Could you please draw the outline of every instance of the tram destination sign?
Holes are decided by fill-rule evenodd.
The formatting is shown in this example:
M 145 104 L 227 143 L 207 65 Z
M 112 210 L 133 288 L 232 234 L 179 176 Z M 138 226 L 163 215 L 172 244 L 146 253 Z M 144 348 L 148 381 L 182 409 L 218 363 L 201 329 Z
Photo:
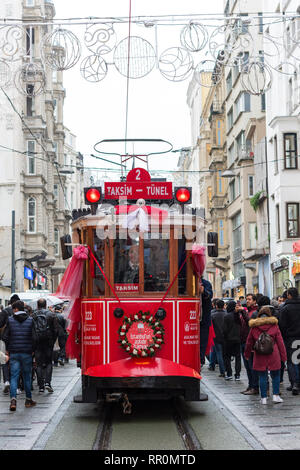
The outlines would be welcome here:
M 169 200 L 173 199 L 172 182 L 105 182 L 105 199 L 114 199 L 125 198 L 129 199 L 136 200 L 141 198 L 147 200 L 155 200 L 160 199 Z

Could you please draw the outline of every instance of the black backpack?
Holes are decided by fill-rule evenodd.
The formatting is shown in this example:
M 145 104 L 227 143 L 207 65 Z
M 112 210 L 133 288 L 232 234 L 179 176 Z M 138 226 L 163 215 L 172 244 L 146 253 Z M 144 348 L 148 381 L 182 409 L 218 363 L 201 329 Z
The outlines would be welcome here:
M 51 339 L 51 333 L 46 314 L 42 313 L 35 316 L 33 320 L 34 322 L 35 333 L 37 342 L 41 342 L 48 341 Z
M 257 354 L 262 355 L 267 355 L 272 354 L 274 346 L 273 340 L 271 336 L 268 333 L 262 332 L 257 340 L 254 345 L 254 350 Z

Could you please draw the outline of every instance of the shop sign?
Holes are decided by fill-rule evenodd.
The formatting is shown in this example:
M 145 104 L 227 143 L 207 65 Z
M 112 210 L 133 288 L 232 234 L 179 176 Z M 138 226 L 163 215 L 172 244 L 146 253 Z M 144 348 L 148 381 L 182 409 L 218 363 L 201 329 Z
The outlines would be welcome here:
M 278 271 L 283 269 L 288 268 L 289 264 L 289 260 L 286 258 L 282 258 L 278 260 L 271 264 L 271 267 L 272 271 Z
M 25 266 L 24 269 L 24 278 L 29 280 L 33 280 L 34 275 L 34 271 L 31 269 Z

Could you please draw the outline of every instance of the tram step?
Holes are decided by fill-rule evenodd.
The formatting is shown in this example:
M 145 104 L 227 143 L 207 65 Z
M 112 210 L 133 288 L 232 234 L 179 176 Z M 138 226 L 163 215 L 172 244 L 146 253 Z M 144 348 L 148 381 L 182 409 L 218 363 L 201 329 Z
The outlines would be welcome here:
M 73 402 L 76 403 L 83 403 L 83 400 L 82 395 L 77 395 L 73 397 Z
M 208 395 L 206 394 L 200 393 L 200 397 L 199 401 L 208 401 Z

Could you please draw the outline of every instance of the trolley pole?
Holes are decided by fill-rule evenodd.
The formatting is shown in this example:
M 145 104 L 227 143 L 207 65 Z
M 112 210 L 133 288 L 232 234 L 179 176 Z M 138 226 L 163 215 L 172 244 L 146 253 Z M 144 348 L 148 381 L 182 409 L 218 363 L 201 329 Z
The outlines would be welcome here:
M 11 293 L 15 292 L 16 277 L 15 262 L 15 212 L 13 209 L 12 214 L 12 234 L 11 253 Z

